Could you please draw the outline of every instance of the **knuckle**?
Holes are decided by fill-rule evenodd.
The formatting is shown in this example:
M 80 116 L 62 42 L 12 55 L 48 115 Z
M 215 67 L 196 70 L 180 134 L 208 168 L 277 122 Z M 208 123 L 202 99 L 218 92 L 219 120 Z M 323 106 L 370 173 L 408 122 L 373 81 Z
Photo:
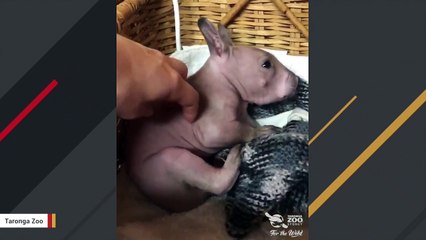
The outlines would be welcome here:
M 171 70 L 169 74 L 169 85 L 173 90 L 178 88 L 180 84 L 180 79 L 179 74 L 175 71 Z

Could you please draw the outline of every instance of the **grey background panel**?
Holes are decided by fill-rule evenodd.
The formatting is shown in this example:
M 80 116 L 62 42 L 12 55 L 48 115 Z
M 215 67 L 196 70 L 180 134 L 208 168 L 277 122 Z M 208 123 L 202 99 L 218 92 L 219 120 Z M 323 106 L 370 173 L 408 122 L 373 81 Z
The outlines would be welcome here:
M 426 77 L 426 30 L 425 1 L 351 1 L 311 0 L 310 5 L 310 102 L 310 132 L 311 136 L 317 133 L 331 117 L 355 95 L 359 98 L 314 142 L 310 146 L 310 201 L 315 200 L 324 189 L 372 143 L 425 89 Z M 426 200 L 425 161 L 425 109 L 422 107 L 319 209 L 310 220 L 310 239 L 395 239 L 412 220 L 424 209 Z M 412 239 L 424 239 L 417 237 L 424 235 L 424 231 L 413 231 Z
M 0 98 L 33 67 L 60 38 L 98 1 L 96 0 L 48 0 L 41 1 L 19 0 L 0 0 L 0 7 L 1 11 L 0 18 L 0 28 L 2 32 L 0 39 Z

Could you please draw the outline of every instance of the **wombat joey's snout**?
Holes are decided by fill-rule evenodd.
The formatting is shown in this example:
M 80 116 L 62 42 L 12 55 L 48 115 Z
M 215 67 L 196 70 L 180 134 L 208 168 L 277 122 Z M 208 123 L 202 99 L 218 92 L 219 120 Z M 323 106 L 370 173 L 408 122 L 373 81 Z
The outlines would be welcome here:
M 293 97 L 296 93 L 297 88 L 299 79 L 298 78 L 294 73 L 288 70 L 287 71 L 287 75 L 286 73 L 282 82 L 281 80 L 281 87 L 279 87 L 277 88 L 278 92 L 278 97 L 280 100 L 284 100 Z
M 288 97 L 292 97 L 296 94 L 296 90 L 298 85 L 299 79 L 299 77 L 292 72 L 290 70 L 288 75 L 287 82 L 291 90 L 290 91 L 290 95 L 289 93 Z

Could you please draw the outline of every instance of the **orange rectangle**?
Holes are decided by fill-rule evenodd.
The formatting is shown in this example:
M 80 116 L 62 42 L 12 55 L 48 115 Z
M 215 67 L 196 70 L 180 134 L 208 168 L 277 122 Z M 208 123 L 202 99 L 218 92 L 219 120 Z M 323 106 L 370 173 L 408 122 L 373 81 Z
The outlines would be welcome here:
M 51 215 L 51 228 L 56 228 L 56 214 L 54 213 L 52 214 Z

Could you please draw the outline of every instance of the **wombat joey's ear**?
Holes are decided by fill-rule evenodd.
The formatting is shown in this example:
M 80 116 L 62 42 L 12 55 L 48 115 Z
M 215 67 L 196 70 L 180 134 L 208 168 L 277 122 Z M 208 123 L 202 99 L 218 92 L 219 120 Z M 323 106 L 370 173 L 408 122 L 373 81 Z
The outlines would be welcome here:
M 209 48 L 209 50 L 212 55 L 223 56 L 224 54 L 228 54 L 230 46 L 232 46 L 232 42 L 226 29 L 226 28 L 220 25 L 219 28 L 219 32 L 212 23 L 205 18 L 200 18 L 198 21 L 198 25 L 206 41 Z
M 233 43 L 228 31 L 223 25 L 219 23 L 218 25 L 219 33 L 220 36 L 222 40 L 225 44 L 226 45 L 229 47 L 229 46 L 233 46 Z

